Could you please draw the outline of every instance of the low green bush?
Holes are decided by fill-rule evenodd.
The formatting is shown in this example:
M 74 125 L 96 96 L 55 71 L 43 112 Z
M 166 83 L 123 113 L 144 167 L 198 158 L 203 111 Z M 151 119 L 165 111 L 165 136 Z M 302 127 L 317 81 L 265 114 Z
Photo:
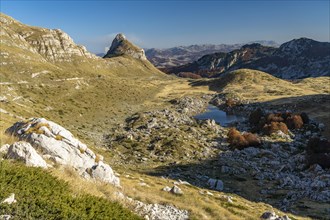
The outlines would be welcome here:
M 0 162 L 0 201 L 8 197 L 11 193 L 15 193 L 15 198 L 18 202 L 11 204 L 0 204 L 0 215 L 7 214 L 12 215 L 13 219 L 117 219 L 141 219 L 130 211 L 121 206 L 119 203 L 109 201 L 103 198 L 95 197 L 90 195 L 76 196 L 70 191 L 67 183 L 59 180 L 48 172 L 39 168 L 26 167 L 19 163 L 4 160 Z

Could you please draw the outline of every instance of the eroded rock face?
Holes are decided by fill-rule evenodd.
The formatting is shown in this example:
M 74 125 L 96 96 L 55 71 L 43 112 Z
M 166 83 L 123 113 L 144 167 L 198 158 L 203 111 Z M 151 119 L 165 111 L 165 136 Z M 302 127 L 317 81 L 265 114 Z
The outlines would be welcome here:
M 73 61 L 74 56 L 89 58 L 94 59 L 98 59 L 95 55 L 88 52 L 85 47 L 75 44 L 71 37 L 60 29 L 54 29 L 38 28 L 25 25 L 6 15 L 0 13 L 1 32 L 0 30 L 1 43 L 7 46 L 20 48 L 30 52 L 25 55 L 23 54 L 15 54 L 15 56 L 24 56 L 24 59 L 29 60 L 36 60 L 39 62 L 63 62 L 61 61 L 69 62 Z M 1 56 L 13 56 L 13 54 L 5 54 L 1 53 Z
M 28 142 L 21 141 L 13 144 L 9 146 L 6 156 L 6 158 L 10 159 L 14 159 L 22 161 L 28 166 L 38 167 L 47 168 L 47 163 Z
M 147 60 L 144 50 L 134 45 L 130 42 L 128 41 L 124 35 L 120 33 L 121 34 L 117 34 L 111 45 L 110 49 L 104 57 L 104 58 L 108 58 L 116 56 L 127 55 L 137 59 L 143 60 Z
M 47 30 L 49 29 L 41 29 L 44 30 L 40 33 L 36 33 L 32 31 L 21 34 L 27 42 L 33 47 L 43 56 L 47 59 L 53 61 L 70 61 L 73 56 L 80 56 L 90 58 L 96 58 L 96 56 L 88 52 L 84 46 L 76 45 L 68 34 L 59 29 Z
M 98 180 L 116 185 L 119 185 L 119 179 L 114 174 L 110 166 L 98 160 L 93 151 L 91 151 L 88 147 L 73 136 L 72 133 L 61 126 L 51 121 L 49 121 L 43 118 L 32 118 L 25 121 L 21 121 L 16 123 L 11 127 L 6 130 L 6 132 L 17 137 L 21 140 L 29 142 L 33 147 L 25 150 L 29 153 L 36 149 L 41 155 L 56 164 L 64 165 L 72 167 L 79 172 L 82 176 L 87 177 L 89 176 L 97 180 Z

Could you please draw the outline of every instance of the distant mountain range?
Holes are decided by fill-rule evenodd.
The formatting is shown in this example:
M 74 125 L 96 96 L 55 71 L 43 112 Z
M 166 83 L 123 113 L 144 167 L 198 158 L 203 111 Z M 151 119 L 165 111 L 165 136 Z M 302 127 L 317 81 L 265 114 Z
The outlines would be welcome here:
M 205 55 L 217 52 L 229 52 L 238 49 L 245 44 L 221 44 L 217 45 L 211 44 L 203 44 L 200 45 L 181 46 L 163 49 L 159 49 L 153 48 L 149 49 L 145 49 L 145 54 L 149 61 L 159 68 L 165 68 L 182 65 L 192 62 Z M 258 41 L 248 42 L 251 43 L 259 43 L 265 46 L 271 46 L 275 47 L 279 46 L 275 41 L 269 41 L 262 40 Z M 101 55 L 103 54 L 98 54 Z
M 284 43 L 278 48 L 262 45 L 257 43 L 245 45 L 230 52 L 219 52 L 206 55 L 191 63 L 174 67 L 165 68 L 161 69 L 165 72 L 177 74 L 177 75 L 195 78 L 202 77 L 214 77 L 226 72 L 243 68 L 247 68 L 259 70 L 267 72 L 275 76 L 286 79 L 295 79 L 320 76 L 330 76 L 330 42 L 320 42 L 306 38 L 300 38 Z

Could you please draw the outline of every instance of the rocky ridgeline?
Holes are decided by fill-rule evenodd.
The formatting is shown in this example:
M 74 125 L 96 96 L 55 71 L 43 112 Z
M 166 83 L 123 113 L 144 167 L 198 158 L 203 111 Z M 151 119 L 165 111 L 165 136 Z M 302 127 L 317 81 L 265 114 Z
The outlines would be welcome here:
M 89 53 L 84 46 L 76 45 L 73 41 L 71 37 L 59 29 L 42 29 L 41 33 L 39 32 L 30 31 L 26 32 L 22 32 L 21 35 L 36 51 L 48 60 L 53 62 L 64 61 L 68 62 L 72 61 L 72 57 L 77 56 L 95 59 L 98 58 L 93 54 Z
M 192 116 L 204 110 L 207 105 L 208 99 L 195 99 L 187 97 L 179 100 L 172 100 L 172 108 L 147 112 L 136 114 L 127 119 L 125 124 L 118 128 L 114 129 L 110 135 L 106 135 L 106 142 L 109 148 L 116 151 L 116 155 L 120 157 L 120 160 L 126 163 L 145 162 L 173 162 L 179 159 L 183 161 L 195 160 L 210 157 L 216 153 L 218 143 L 221 139 L 223 132 L 220 126 L 216 125 L 214 121 L 210 120 L 197 122 Z
M 74 137 L 70 131 L 51 121 L 49 121 L 43 118 L 32 118 L 25 121 L 21 121 L 16 123 L 11 127 L 6 130 L 6 133 L 17 137 L 20 141 L 10 145 L 5 145 L 1 147 L 1 153 L 5 155 L 4 157 L 8 159 L 14 159 L 22 161 L 28 166 L 47 168 L 58 164 L 71 167 L 77 171 L 82 177 L 89 179 L 93 179 L 119 186 L 120 184 L 119 178 L 115 176 L 113 171 L 109 165 L 103 162 L 103 158 L 101 155 L 97 155 L 84 144 Z
M 219 76 L 221 74 L 235 70 L 245 68 L 263 71 L 280 78 L 287 79 L 297 79 L 310 77 L 327 76 L 330 74 L 329 69 L 330 57 L 329 52 L 330 46 L 330 42 L 320 42 L 305 38 L 298 39 L 294 39 L 283 44 L 278 48 L 263 46 L 257 43 L 245 45 L 240 48 L 227 53 L 223 52 L 218 52 L 205 55 L 201 57 L 196 61 L 179 66 L 170 67 L 165 69 L 165 72 L 180 75 L 179 73 L 184 72 L 205 77 Z
M 48 29 L 29 26 L 23 24 L 8 16 L 1 14 L 0 16 L 1 32 L 0 30 L 1 44 L 6 46 L 20 48 L 30 52 L 35 55 L 31 57 L 28 53 L 24 55 L 11 54 L 4 49 L 1 53 L 1 57 L 5 58 L 9 56 L 24 56 L 23 58 L 27 60 L 35 60 L 39 62 L 44 62 L 48 61 L 53 62 L 71 62 L 75 56 L 88 58 L 97 59 L 95 55 L 88 52 L 85 47 L 75 44 L 71 37 L 59 29 Z

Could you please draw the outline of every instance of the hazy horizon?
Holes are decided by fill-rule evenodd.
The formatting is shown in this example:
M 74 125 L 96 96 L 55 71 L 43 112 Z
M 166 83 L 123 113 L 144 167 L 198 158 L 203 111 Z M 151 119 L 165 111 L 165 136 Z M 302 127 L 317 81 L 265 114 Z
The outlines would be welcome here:
M 330 41 L 329 31 L 329 1 L 191 1 L 160 1 L 154 2 L 146 1 L 41 1 L 15 1 L 3 0 L 1 4 L 1 11 L 25 24 L 53 29 L 58 27 L 70 35 L 76 43 L 86 46 L 88 50 L 94 53 L 100 53 L 105 52 L 105 48 L 109 47 L 116 33 L 124 33 L 130 41 L 144 48 L 168 48 L 178 46 L 182 46 L 206 44 L 242 44 L 259 40 L 274 41 L 279 44 L 297 38 L 305 37 L 324 42 Z

